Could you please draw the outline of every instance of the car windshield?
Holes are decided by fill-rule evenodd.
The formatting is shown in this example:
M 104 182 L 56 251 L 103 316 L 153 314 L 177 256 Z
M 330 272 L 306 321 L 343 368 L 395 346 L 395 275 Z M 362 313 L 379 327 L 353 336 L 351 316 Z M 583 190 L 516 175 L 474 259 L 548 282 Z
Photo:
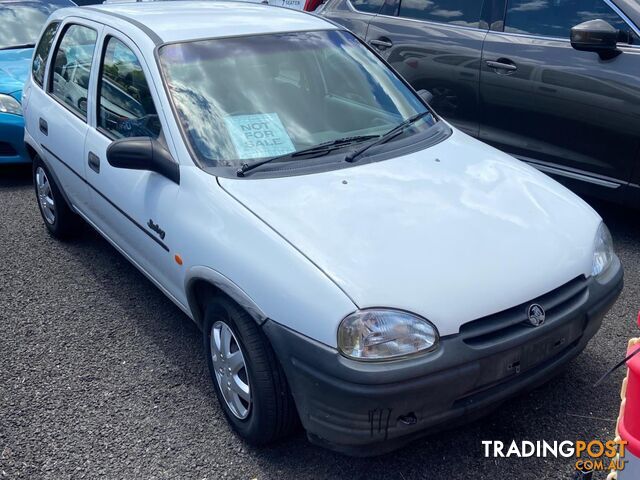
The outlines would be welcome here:
M 382 62 L 349 33 L 341 31 L 313 31 L 203 40 L 167 45 L 160 48 L 159 55 L 164 78 L 176 109 L 178 118 L 197 161 L 204 167 L 235 167 L 258 159 L 282 156 L 337 140 L 365 141 L 383 134 L 404 121 L 428 110 L 416 95 Z M 418 122 L 413 132 L 428 128 L 437 121 L 429 114 Z M 309 157 L 298 157 L 301 162 Z
M 0 1 L 0 50 L 19 47 L 25 47 L 34 46 L 46 20 L 53 11 L 60 8 L 75 6 L 75 4 L 67 0 L 55 0 L 51 1 L 36 1 L 18 2 L 10 1 L 6 2 Z

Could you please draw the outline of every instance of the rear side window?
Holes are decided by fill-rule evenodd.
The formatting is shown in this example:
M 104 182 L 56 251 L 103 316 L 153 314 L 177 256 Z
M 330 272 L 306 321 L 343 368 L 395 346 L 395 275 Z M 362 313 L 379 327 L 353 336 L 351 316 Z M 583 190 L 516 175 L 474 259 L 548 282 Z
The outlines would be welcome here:
M 351 4 L 359 11 L 367 13 L 377 14 L 385 2 L 385 0 L 351 0 Z
M 99 98 L 98 127 L 112 136 L 118 138 L 140 136 L 159 137 L 161 127 L 153 99 L 144 72 L 138 59 L 132 50 L 116 38 L 110 37 L 105 47 L 101 70 L 101 74 L 98 94 Z
M 75 24 L 69 26 L 65 31 L 54 54 L 53 63 L 53 71 L 51 75 L 50 91 L 52 95 L 80 116 L 86 120 L 88 89 L 92 63 L 97 36 L 97 32 L 90 28 Z
M 505 32 L 527 34 L 569 39 L 571 28 L 586 21 L 597 19 L 605 20 L 618 29 L 631 32 L 629 26 L 602 0 L 555 0 L 551 1 L 509 0 L 505 22 Z M 637 43 L 638 37 L 633 33 L 632 38 L 633 43 Z
M 32 72 L 34 80 L 39 86 L 43 87 L 45 69 L 46 63 L 53 40 L 59 26 L 59 22 L 53 22 L 47 26 L 37 46 L 34 56 L 32 67 Z
M 479 27 L 482 5 L 482 1 L 478 0 L 402 0 L 400 5 L 399 16 L 403 17 L 469 27 Z

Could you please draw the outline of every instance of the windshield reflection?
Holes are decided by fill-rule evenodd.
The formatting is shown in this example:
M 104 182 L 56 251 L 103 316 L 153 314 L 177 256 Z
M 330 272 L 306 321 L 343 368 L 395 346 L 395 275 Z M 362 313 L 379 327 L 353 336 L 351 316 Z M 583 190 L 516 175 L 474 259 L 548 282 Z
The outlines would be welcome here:
M 167 84 L 185 135 L 202 166 L 236 167 L 249 159 L 269 158 L 287 154 L 341 138 L 364 135 L 381 135 L 403 121 L 427 109 L 402 81 L 349 33 L 338 31 L 317 31 L 207 40 L 167 45 L 160 49 L 160 60 Z

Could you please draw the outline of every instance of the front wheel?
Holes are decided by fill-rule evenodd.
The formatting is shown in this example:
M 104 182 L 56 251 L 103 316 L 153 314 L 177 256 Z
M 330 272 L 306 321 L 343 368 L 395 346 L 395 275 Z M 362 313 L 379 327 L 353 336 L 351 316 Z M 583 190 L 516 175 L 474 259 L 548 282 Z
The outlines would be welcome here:
M 283 371 L 268 341 L 254 320 L 234 302 L 225 297 L 220 296 L 210 300 L 206 306 L 204 328 L 204 345 L 210 372 L 218 399 L 227 419 L 235 431 L 248 442 L 257 445 L 267 444 L 287 435 L 294 430 L 298 422 L 296 409 Z

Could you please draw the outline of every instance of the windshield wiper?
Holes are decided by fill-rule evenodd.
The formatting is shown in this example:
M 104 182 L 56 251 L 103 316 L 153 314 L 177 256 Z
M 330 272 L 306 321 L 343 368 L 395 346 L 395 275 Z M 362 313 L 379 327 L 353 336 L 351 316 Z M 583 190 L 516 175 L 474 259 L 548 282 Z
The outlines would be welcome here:
M 0 47 L 0 50 L 8 50 L 19 49 L 34 48 L 36 44 L 32 43 L 26 43 L 24 44 L 12 45 L 4 47 Z
M 379 137 L 378 135 L 361 135 L 342 138 L 322 143 L 305 149 L 290 153 L 273 157 L 251 164 L 243 163 L 241 167 L 237 169 L 236 173 L 238 177 L 243 177 L 248 172 L 252 170 L 268 163 L 289 158 L 295 158 L 308 155 L 316 154 L 327 154 L 333 150 L 355 143 L 357 143 Z
M 386 143 L 399 135 L 408 127 L 426 116 L 431 115 L 431 112 L 428 110 L 415 115 L 404 121 L 386 133 L 382 135 L 375 141 L 346 155 L 345 161 L 350 163 L 354 162 L 369 149 L 382 144 Z

